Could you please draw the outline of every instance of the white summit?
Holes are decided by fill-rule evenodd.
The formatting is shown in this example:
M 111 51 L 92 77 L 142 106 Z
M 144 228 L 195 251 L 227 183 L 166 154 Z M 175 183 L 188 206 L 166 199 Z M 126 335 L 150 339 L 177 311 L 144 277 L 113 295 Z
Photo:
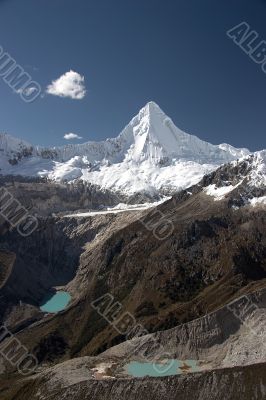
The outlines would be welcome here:
M 128 194 L 142 193 L 157 194 L 170 193 L 190 186 L 196 183 L 207 173 L 215 169 L 222 164 L 238 159 L 250 153 L 248 149 L 238 149 L 227 144 L 213 145 L 182 131 L 175 126 L 173 122 L 160 108 L 155 102 L 148 102 L 117 137 L 98 142 L 89 142 L 82 144 L 71 144 L 61 147 L 45 148 L 34 146 L 5 134 L 0 134 L 0 166 L 2 174 L 7 174 L 29 176 L 45 176 L 54 181 L 73 181 L 77 179 L 90 182 L 103 188 Z

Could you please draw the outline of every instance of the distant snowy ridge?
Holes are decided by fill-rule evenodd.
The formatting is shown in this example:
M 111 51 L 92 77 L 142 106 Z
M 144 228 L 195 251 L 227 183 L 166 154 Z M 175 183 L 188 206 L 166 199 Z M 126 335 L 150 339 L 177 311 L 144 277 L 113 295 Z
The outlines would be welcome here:
M 8 174 L 28 176 L 45 176 L 52 180 L 70 182 L 79 179 L 90 182 L 106 189 L 132 194 L 145 191 L 151 194 L 168 193 L 191 186 L 196 183 L 207 173 L 215 169 L 222 164 L 227 163 L 247 155 L 251 152 L 247 149 L 238 149 L 228 144 L 213 145 L 183 131 L 176 127 L 173 122 L 160 108 L 155 102 L 149 102 L 130 122 L 117 137 L 98 142 L 89 142 L 82 144 L 69 144 L 65 146 L 49 148 L 34 146 L 5 134 L 0 134 L 0 166 L 2 174 Z
M 224 199 L 229 195 L 233 199 L 235 194 L 235 198 L 241 199 L 240 200 L 239 204 L 244 205 L 251 205 L 253 206 L 265 204 L 266 184 L 266 150 L 262 150 L 225 165 L 215 171 L 212 175 L 209 184 L 203 187 L 203 191 L 208 195 L 213 197 L 216 202 Z M 203 179 L 208 181 L 208 176 Z

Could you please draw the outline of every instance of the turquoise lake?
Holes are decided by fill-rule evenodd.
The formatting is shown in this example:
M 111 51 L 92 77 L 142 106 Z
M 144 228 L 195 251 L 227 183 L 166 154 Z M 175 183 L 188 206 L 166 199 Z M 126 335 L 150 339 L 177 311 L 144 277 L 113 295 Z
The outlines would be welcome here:
M 184 361 L 172 359 L 164 363 L 151 363 L 145 362 L 145 363 L 133 361 L 126 365 L 126 370 L 128 374 L 134 377 L 143 377 L 145 376 L 158 377 L 176 375 L 182 374 L 185 372 L 196 372 L 200 370 L 197 365 L 197 361 L 193 360 L 184 360 Z
M 65 309 L 69 303 L 71 299 L 71 297 L 69 293 L 64 291 L 58 291 L 51 297 L 41 304 L 40 309 L 44 312 L 52 313 L 56 313 Z

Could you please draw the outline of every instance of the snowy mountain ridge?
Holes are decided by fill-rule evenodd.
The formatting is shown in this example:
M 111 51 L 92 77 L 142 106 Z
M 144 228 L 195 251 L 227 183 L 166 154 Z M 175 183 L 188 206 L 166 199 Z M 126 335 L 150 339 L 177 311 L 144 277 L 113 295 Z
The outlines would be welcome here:
M 254 206 L 266 204 L 266 150 L 261 150 L 263 151 L 256 152 L 231 163 L 223 165 L 211 174 L 205 176 L 202 181 L 202 186 L 198 184 L 206 194 L 213 197 L 215 201 L 219 201 L 229 197 L 231 202 L 231 207 L 237 209 L 242 206 L 250 205 Z
M 45 176 L 52 180 L 70 182 L 76 179 L 81 179 L 111 190 L 130 194 L 140 192 L 159 193 L 157 192 L 168 193 L 191 186 L 199 181 L 203 175 L 217 168 L 221 165 L 246 156 L 251 152 L 247 149 L 238 149 L 228 144 L 213 145 L 183 131 L 176 127 L 173 122 L 160 108 L 155 102 L 148 102 L 117 137 L 98 142 L 89 142 L 82 144 L 71 144 L 66 146 L 46 148 L 32 145 L 6 134 L 0 134 L 0 166 L 2 174 L 8 174 L 28 176 Z

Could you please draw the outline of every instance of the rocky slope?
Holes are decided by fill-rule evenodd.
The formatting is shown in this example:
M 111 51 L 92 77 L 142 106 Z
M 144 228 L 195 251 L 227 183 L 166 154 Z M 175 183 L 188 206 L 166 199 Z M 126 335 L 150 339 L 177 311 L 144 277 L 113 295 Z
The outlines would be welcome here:
M 202 373 L 197 373 L 180 377 L 173 376 L 164 378 L 151 378 L 103 380 L 87 380 L 64 387 L 58 388 L 49 393 L 50 399 L 57 400 L 78 400 L 81 398 L 85 400 L 93 399 L 94 400 L 119 400 L 125 395 L 130 400 L 137 400 L 141 399 L 154 400 L 160 400 L 166 396 L 171 400 L 225 400 L 263 400 L 265 397 L 265 375 L 266 368 L 265 364 L 258 364 L 258 365 L 215 370 Z M 40 382 L 36 381 L 35 383 L 31 382 L 25 383 L 24 388 L 14 387 L 9 394 L 3 393 L 3 400 L 26 400 L 30 398 L 38 400 L 46 399 L 40 394 L 46 392 L 48 385 L 42 386 Z
M 127 200 L 130 203 L 135 201 L 135 197 L 126 198 L 125 196 L 101 189 L 97 186 L 82 181 L 70 184 L 62 183 L 56 183 L 43 178 L 29 178 L 18 176 L 0 176 L 0 186 L 4 188 L 28 210 L 32 214 L 40 216 L 46 216 L 61 212 L 92 209 L 96 210 L 101 208 L 114 206 Z M 150 198 L 143 195 L 143 201 L 150 201 Z
M 238 291 L 242 286 L 265 277 L 265 266 L 264 211 L 263 204 L 256 207 L 249 205 L 237 208 L 234 204 L 242 199 L 247 186 L 239 186 L 218 201 L 215 197 L 206 193 L 206 189 L 215 182 L 220 186 L 224 181 L 219 180 L 223 170 L 218 170 L 216 174 L 206 177 L 201 184 L 179 194 L 152 211 L 129 212 L 120 214 L 101 215 L 92 217 L 50 218 L 41 220 L 38 230 L 28 238 L 21 238 L 14 229 L 1 239 L 1 247 L 6 251 L 12 251 L 18 255 L 14 270 L 4 290 L 11 293 L 11 298 L 17 291 L 18 297 L 33 304 L 40 299 L 40 295 L 49 287 L 66 285 L 69 281 L 69 288 L 75 294 L 75 288 L 79 287 L 79 297 L 85 296 L 86 300 L 82 307 L 87 307 L 88 321 L 91 315 L 88 305 L 89 299 L 109 291 L 134 312 L 153 330 L 172 325 L 198 316 L 205 312 L 210 311 Z M 160 241 L 160 220 L 166 221 L 167 236 Z M 18 281 L 22 279 L 20 275 L 25 267 L 30 271 L 24 284 L 17 287 Z M 103 334 L 98 346 L 110 346 L 115 337 L 106 342 Z M 54 274 L 61 272 L 62 278 L 51 279 L 51 267 Z M 223 174 L 228 182 L 226 172 L 228 167 L 224 167 Z M 223 297 L 216 299 L 217 289 Z M 34 296 L 26 294 L 35 288 Z M 93 332 L 94 340 L 92 344 L 95 351 L 95 332 Z M 86 319 L 84 322 L 84 331 L 86 331 Z M 43 271 L 41 281 L 39 271 Z
M 80 398 L 98 400 L 110 398 L 116 400 L 120 400 L 122 393 L 130 399 L 161 399 L 167 394 L 168 398 L 175 400 L 180 399 L 192 399 L 263 400 L 266 393 L 266 348 L 264 342 L 266 303 L 266 289 L 250 295 L 242 297 L 213 313 L 199 319 L 167 331 L 134 339 L 113 348 L 97 357 L 80 357 L 63 363 L 51 368 L 40 368 L 35 376 L 28 378 L 21 378 L 11 385 L 11 380 L 5 381 L 6 388 L 2 390 L 2 400 L 23 400 L 29 397 L 38 400 L 49 398 L 56 399 L 76 399 Z M 188 371 L 178 376 L 133 378 L 128 376 L 125 365 L 130 359 L 154 362 L 162 357 L 162 353 L 178 359 L 194 359 L 199 361 L 199 371 L 192 373 Z M 106 370 L 105 374 L 96 372 L 103 369 L 104 364 Z M 106 367 L 112 365 L 111 369 Z
M 266 248 L 265 221 L 266 217 L 265 194 L 265 153 L 261 152 L 224 166 L 203 178 L 200 182 L 153 209 L 106 214 L 42 217 L 34 234 L 25 238 L 12 229 L 1 237 L 0 251 L 12 253 L 17 259 L 8 265 L 12 272 L 0 292 L 1 299 L 0 318 L 26 347 L 37 356 L 40 364 L 39 374 L 23 381 L 8 364 L 2 375 L 3 398 L 20 400 L 26 398 L 44 399 L 48 389 L 50 398 L 69 398 L 75 396 L 85 396 L 88 390 L 93 399 L 107 398 L 108 392 L 112 399 L 121 399 L 121 392 L 128 391 L 128 398 L 145 398 L 148 390 L 152 398 L 162 398 L 167 390 L 173 399 L 188 396 L 185 388 L 190 386 L 190 398 L 200 398 L 202 391 L 206 398 L 229 399 L 263 399 L 264 393 L 265 356 L 264 348 L 246 327 L 245 318 L 256 322 L 261 335 L 265 333 Z M 139 359 L 141 355 L 154 357 L 158 348 L 151 345 L 155 337 L 169 357 L 203 361 L 201 372 L 185 376 L 158 379 L 158 385 L 162 384 L 161 391 L 155 387 L 151 378 L 135 379 L 120 376 L 125 359 Z M 151 334 L 133 340 L 138 344 L 138 351 L 132 352 L 127 335 L 120 333 L 91 307 L 93 301 L 109 293 L 121 306 L 120 312 L 128 312 Z M 54 291 L 62 287 L 72 295 L 72 301 L 67 309 L 57 314 L 43 314 L 38 307 L 41 297 L 48 291 Z M 119 364 L 112 380 L 95 379 L 92 369 L 100 363 L 112 360 Z M 236 318 L 232 310 L 237 309 L 239 303 L 228 304 L 246 295 L 257 305 L 255 317 L 247 312 L 243 319 Z M 233 388 L 231 392 L 225 389 L 225 381 Z M 235 375 L 238 385 L 231 382 Z M 218 388 L 213 396 L 215 381 Z M 195 391 L 191 392 L 192 382 Z

